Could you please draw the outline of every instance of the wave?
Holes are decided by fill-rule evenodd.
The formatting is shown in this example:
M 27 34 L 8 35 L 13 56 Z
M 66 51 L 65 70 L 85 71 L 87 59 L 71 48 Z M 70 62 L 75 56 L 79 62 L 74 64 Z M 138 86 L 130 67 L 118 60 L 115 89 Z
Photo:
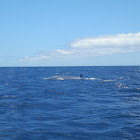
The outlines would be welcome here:
M 107 82 L 116 81 L 116 79 L 111 79 L 113 80 L 109 79 L 111 80 L 104 80 L 102 81 Z
M 86 80 L 96 80 L 96 78 L 92 78 L 94 77 L 90 78 L 83 78 Z

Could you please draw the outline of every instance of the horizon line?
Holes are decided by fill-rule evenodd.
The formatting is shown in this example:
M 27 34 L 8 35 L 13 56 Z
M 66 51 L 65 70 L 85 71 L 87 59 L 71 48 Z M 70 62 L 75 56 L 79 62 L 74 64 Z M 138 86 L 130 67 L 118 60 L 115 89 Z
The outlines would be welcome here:
M 140 65 L 91 65 L 85 66 L 83 65 L 79 66 L 81 65 L 77 66 L 79 65 L 75 66 L 77 65 L 66 66 L 62 65 L 64 66 L 0 66 L 0 68 L 2 68 L 6 67 L 4 68 L 9 67 L 108 67 L 113 66 L 111 67 L 115 66 L 114 67 L 120 66 L 119 67 L 123 66 L 121 67 L 128 66 L 140 66 Z

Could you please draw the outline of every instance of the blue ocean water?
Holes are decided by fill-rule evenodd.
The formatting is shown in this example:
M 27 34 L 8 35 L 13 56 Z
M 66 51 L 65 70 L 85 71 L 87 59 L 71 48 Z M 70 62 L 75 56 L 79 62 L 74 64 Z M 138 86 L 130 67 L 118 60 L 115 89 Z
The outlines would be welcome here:
M 127 66 L 99 67 L 14 67 L 0 68 L 0 139 L 5 140 L 43 140 L 47 139 L 52 140 L 86 140 L 140 140 L 140 66 Z M 67 76 L 71 77 L 78 76 L 83 73 L 84 78 L 66 78 L 68 79 L 60 78 L 52 79 L 49 77 L 60 76 Z

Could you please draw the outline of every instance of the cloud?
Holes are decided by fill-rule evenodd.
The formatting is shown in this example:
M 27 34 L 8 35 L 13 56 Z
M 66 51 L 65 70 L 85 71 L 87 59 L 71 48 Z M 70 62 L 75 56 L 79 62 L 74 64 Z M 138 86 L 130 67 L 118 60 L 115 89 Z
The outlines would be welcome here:
M 77 57 L 94 56 L 106 55 L 110 55 L 118 53 L 128 53 L 140 51 L 140 32 L 136 33 L 121 34 L 111 35 L 107 35 L 96 37 L 90 38 L 86 38 L 75 40 L 69 44 L 69 48 L 65 49 L 59 49 L 49 52 L 41 52 L 31 57 L 28 56 L 22 59 L 19 60 L 22 61 L 38 61 L 43 60 L 60 59 L 73 58 Z
M 139 33 L 133 34 L 123 34 L 111 35 L 101 36 L 96 38 L 92 38 L 80 39 L 75 41 L 71 43 L 71 47 L 76 48 L 92 48 L 92 49 L 97 47 L 101 48 L 99 47 L 108 47 L 106 48 L 115 47 L 122 47 L 131 46 L 140 45 L 140 31 Z

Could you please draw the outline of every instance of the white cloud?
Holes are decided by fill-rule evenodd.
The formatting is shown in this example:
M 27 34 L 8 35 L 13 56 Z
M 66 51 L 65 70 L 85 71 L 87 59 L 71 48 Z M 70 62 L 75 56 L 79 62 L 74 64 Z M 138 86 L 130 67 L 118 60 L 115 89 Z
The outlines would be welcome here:
M 31 57 L 28 56 L 20 60 L 23 61 L 35 61 L 44 60 L 57 59 L 61 59 L 77 57 L 92 56 L 107 55 L 111 55 L 117 53 L 127 53 L 140 51 L 140 32 L 136 33 L 120 34 L 112 35 L 108 35 L 91 38 L 87 38 L 79 39 L 74 41 L 69 45 L 69 49 L 59 49 L 49 52 L 45 52 L 36 54 L 35 56 Z
M 71 43 L 71 47 L 76 48 L 92 48 L 92 49 L 96 47 L 122 47 L 131 46 L 140 45 L 140 31 L 139 33 L 133 34 L 123 34 L 111 35 L 101 36 L 96 38 L 92 38 L 80 39 L 75 41 Z

